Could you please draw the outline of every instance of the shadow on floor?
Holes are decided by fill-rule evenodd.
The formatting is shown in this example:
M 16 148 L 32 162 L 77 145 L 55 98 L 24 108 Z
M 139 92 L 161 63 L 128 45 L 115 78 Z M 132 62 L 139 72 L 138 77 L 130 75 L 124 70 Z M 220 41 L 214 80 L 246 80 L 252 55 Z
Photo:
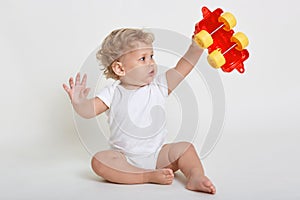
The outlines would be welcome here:
M 100 177 L 95 174 L 91 171 L 90 171 L 85 170 L 80 172 L 79 171 L 78 176 L 81 178 L 86 180 L 95 181 L 99 182 L 108 183 L 107 181 Z
M 111 182 L 107 181 L 93 173 L 92 171 L 83 170 L 77 174 L 81 178 L 86 180 L 99 182 L 104 183 L 109 183 Z M 176 172 L 175 175 L 175 180 L 179 181 L 178 182 L 184 186 L 186 185 L 186 177 L 180 172 Z
M 179 172 L 175 172 L 175 179 L 184 186 L 186 185 L 186 178 L 183 173 Z

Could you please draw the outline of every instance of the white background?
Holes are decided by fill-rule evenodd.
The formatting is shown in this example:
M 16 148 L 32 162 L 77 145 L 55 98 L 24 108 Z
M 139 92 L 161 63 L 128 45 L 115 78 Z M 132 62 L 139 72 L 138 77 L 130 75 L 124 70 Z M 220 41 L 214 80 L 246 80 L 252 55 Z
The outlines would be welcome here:
M 211 0 L 202 1 L 190 0 L 181 1 L 135 0 L 88 1 L 2 0 L 0 4 L 0 49 L 1 75 L 0 82 L 1 90 L 0 109 L 1 113 L 0 140 L 0 199 L 131 199 L 142 198 L 207 199 L 299 199 L 300 174 L 299 169 L 300 112 L 299 47 L 299 30 L 300 7 L 298 1 L 292 0 L 283 1 L 259 0 L 246 1 L 226 0 L 221 1 Z M 238 21 L 236 29 L 245 32 L 250 40 L 250 57 L 246 64 L 246 72 L 242 75 L 237 72 L 227 74 L 220 72 L 225 90 L 226 98 L 226 119 L 222 136 L 213 152 L 203 161 L 207 174 L 217 186 L 217 195 L 213 196 L 190 192 L 184 189 L 184 181 L 180 175 L 171 186 L 148 185 L 130 186 L 115 185 L 102 182 L 91 172 L 89 163 L 90 157 L 80 142 L 73 121 L 73 113 L 68 99 L 61 86 L 70 76 L 75 74 L 89 54 L 98 46 L 106 35 L 114 29 L 124 27 L 149 27 L 173 30 L 188 37 L 192 34 L 195 23 L 202 18 L 201 7 L 205 5 L 212 9 L 220 7 L 235 14 Z

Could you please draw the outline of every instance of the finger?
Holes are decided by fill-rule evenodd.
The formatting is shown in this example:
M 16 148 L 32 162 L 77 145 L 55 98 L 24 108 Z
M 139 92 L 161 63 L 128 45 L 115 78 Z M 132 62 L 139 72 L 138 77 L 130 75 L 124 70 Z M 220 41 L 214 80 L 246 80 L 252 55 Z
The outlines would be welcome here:
M 67 93 L 70 99 L 71 99 L 71 89 L 65 84 L 63 84 L 63 87 L 64 89 Z
M 63 84 L 63 87 L 66 92 L 69 92 L 70 88 L 65 84 Z
M 86 87 L 87 76 L 88 75 L 84 74 L 81 84 L 82 84 L 82 86 Z
M 69 80 L 70 89 L 72 89 L 74 87 L 74 83 L 73 78 L 72 76 Z
M 79 85 L 80 83 L 80 73 L 77 73 L 76 78 L 75 85 Z

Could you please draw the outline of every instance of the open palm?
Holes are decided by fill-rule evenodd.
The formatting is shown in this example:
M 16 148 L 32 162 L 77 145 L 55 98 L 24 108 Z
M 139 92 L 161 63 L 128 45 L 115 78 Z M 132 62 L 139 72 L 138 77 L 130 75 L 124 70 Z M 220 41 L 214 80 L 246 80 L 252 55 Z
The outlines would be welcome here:
M 77 73 L 75 80 L 75 85 L 74 82 L 73 77 L 70 77 L 69 82 L 69 86 L 65 85 L 67 84 L 63 84 L 64 89 L 68 94 L 72 103 L 75 104 L 79 104 L 84 101 L 87 97 L 90 90 L 90 88 L 86 88 L 87 75 L 85 73 L 82 79 L 81 81 L 80 73 Z

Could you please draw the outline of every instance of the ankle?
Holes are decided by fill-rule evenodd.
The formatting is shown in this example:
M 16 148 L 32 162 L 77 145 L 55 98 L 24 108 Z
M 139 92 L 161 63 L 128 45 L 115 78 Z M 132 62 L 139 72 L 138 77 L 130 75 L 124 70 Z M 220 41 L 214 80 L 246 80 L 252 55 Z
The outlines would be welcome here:
M 190 178 L 192 176 L 196 176 L 194 175 L 198 176 L 202 176 L 200 177 L 205 176 L 204 172 L 202 168 L 192 168 L 191 170 L 190 168 L 188 175 L 187 173 L 187 178 Z
M 145 183 L 150 183 L 151 181 L 151 176 L 152 172 L 150 171 L 146 171 L 142 173 L 142 182 Z

